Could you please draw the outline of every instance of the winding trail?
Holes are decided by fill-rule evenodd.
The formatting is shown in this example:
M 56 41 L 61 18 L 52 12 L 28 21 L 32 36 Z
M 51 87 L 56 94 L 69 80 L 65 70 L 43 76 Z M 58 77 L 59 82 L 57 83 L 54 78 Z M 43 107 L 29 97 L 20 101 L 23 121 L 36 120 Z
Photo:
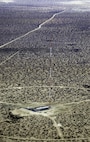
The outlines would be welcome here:
M 58 128 L 58 125 L 54 118 L 53 118 L 49 116 L 47 116 L 48 118 L 52 120 L 54 128 L 55 127 L 56 128 L 58 136 L 62 139 L 64 138 L 61 130 L 59 126 Z
M 20 114 L 22 114 L 19 116 L 24 116 L 22 117 L 33 115 L 38 115 L 49 118 L 53 123 L 53 126 L 56 128 L 58 136 L 59 136 L 59 139 L 63 140 L 67 140 L 65 139 L 64 138 L 61 128 L 60 128 L 55 120 L 55 118 L 51 116 L 50 115 L 43 112 L 44 113 L 31 112 L 23 108 L 15 110 L 14 111 L 14 115 L 17 114 L 15 115 Z M 86 102 L 89 101 L 90 101 L 90 100 L 86 100 Z M 81 103 L 79 102 L 73 102 L 76 103 Z M 0 123 L 4 122 L 2 121 L 2 119 Z M 9 121 L 8 118 L 7 121 Z M 18 138 L 21 139 L 21 137 Z M 75 139 L 76 138 L 72 139 L 75 140 Z M 69 104 L 68 102 L 67 104 Z M 83 102 L 83 101 L 82 100 L 82 102 Z M 84 100 L 84 102 L 85 102 L 85 101 Z M 1 102 L 0 101 L 0 103 L 1 103 Z M 6 102 L 6 104 L 7 104 L 7 103 Z M 10 102 L 10 104 L 11 104 L 11 103 Z M 70 104 L 71 104 L 71 103 L 70 102 Z M 66 105 L 66 104 L 65 103 L 65 105 Z M 1 136 L 2 136 L 2 135 L 1 134 Z M 3 137 L 4 137 L 4 136 L 3 135 Z M 37 138 L 36 137 L 36 139 L 37 139 Z M 80 139 L 81 139 L 81 138 L 80 137 Z
M 11 41 L 4 44 L 0 46 L 0 48 L 2 48 L 16 41 L 21 39 L 21 38 L 25 37 L 30 34 L 34 32 L 39 30 L 40 28 L 41 30 L 41 27 L 52 20 L 53 20 L 53 19 L 55 16 L 65 12 L 65 10 L 62 11 L 57 13 L 56 13 L 50 18 L 44 22 L 42 23 L 36 28 L 30 31 L 23 35 L 18 37 Z

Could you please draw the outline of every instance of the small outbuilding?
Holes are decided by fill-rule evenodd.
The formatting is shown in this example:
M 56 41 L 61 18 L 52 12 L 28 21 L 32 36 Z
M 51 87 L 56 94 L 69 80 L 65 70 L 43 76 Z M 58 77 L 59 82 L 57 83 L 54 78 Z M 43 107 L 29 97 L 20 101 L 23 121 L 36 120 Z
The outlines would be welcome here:
M 41 107 L 31 108 L 25 108 L 28 110 L 34 111 L 35 112 L 42 111 L 50 109 L 50 106 L 39 106 Z

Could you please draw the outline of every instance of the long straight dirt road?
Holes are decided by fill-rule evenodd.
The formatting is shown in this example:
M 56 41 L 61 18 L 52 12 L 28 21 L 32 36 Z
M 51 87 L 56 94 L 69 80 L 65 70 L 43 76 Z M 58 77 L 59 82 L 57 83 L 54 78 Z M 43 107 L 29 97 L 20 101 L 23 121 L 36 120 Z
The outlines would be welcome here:
M 0 46 L 0 48 L 2 48 L 20 39 L 38 30 L 42 28 L 42 26 L 54 19 L 55 16 L 61 14 L 65 12 L 65 10 L 62 11 L 57 13 L 56 13 L 50 18 L 42 23 L 36 28 L 30 31 L 25 34 L 14 39 L 9 42 L 6 43 Z

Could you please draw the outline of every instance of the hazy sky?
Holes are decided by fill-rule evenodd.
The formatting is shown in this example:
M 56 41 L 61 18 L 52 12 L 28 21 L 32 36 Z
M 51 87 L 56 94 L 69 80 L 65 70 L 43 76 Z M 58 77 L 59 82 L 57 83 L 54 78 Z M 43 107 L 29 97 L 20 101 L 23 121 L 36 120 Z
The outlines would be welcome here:
M 42 4 L 47 3 L 55 3 L 60 4 L 73 5 L 83 5 L 88 4 L 86 5 L 90 4 L 90 0 L 0 0 L 0 2 L 6 2 L 7 3 L 12 2 L 23 3 L 21 4 L 29 3 L 27 4 L 34 3 L 44 3 Z

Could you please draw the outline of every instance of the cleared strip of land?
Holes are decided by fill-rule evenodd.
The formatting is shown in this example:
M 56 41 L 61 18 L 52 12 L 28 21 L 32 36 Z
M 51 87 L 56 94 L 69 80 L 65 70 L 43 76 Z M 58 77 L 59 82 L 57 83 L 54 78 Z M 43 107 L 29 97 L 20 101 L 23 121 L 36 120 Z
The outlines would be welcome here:
M 77 102 L 65 103 L 60 104 L 62 105 L 68 105 L 79 104 L 85 102 L 90 102 L 90 99 L 86 99 L 88 100 L 85 100 Z M 0 101 L 0 104 L 12 105 L 19 106 L 24 106 L 24 104 L 18 103 L 19 104 L 13 103 L 11 103 Z M 56 102 L 52 104 L 57 104 L 57 102 Z M 26 106 L 26 103 L 25 104 Z
M 20 89 L 18 90 L 23 89 L 36 88 L 59 88 L 63 89 L 63 88 L 76 89 L 82 89 L 86 91 L 87 90 L 83 87 L 73 86 L 54 86 L 50 85 L 52 86 L 30 86 L 16 87 L 10 87 L 4 88 L 0 88 L 0 90 L 9 90 L 9 89 L 11 90 L 16 89 Z
M 21 36 L 16 38 L 13 40 L 4 44 L 0 46 L 0 48 L 2 48 L 20 39 L 38 30 L 42 28 L 41 27 L 52 20 L 53 20 L 53 18 L 57 15 L 61 14 L 62 13 L 66 11 L 64 10 L 58 13 L 55 13 L 52 17 L 47 20 L 39 25 L 38 27 L 32 30 Z
M 3 61 L 0 63 L 0 66 L 3 64 L 7 61 L 14 57 L 18 52 L 19 54 L 19 51 L 16 52 Z

